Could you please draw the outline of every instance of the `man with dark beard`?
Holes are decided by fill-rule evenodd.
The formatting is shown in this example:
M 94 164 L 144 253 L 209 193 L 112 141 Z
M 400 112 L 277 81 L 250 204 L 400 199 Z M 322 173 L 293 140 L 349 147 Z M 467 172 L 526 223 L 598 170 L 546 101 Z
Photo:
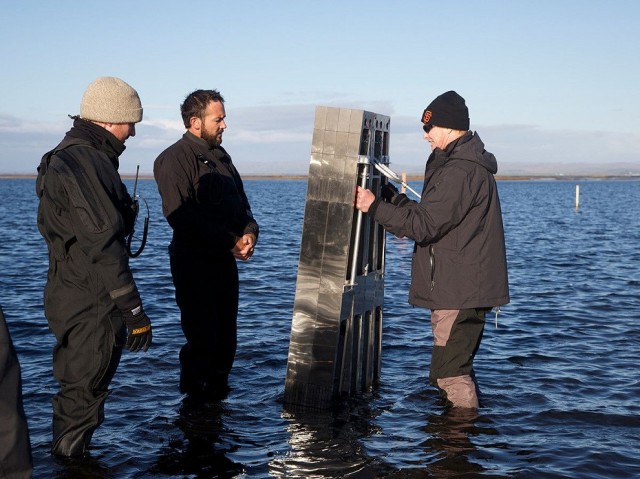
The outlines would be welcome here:
M 226 151 L 221 146 L 223 132 L 226 128 L 224 100 L 217 90 L 197 90 L 187 96 L 181 107 L 182 120 L 187 130 L 182 138 L 159 155 L 154 164 L 154 174 L 162 200 L 164 214 L 173 231 L 173 236 L 169 249 L 171 271 L 175 290 L 176 302 L 181 312 L 181 325 L 187 342 L 180 351 L 180 391 L 195 399 L 214 400 L 225 397 L 228 392 L 228 377 L 234 361 L 236 348 L 239 283 L 236 259 L 245 261 L 252 257 L 260 229 L 253 217 L 241 178 Z

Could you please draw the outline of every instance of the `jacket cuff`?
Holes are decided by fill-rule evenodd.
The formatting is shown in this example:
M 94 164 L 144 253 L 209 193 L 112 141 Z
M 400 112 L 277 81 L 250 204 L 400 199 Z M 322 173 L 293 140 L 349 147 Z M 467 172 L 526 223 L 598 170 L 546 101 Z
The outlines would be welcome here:
M 367 214 L 373 218 L 374 218 L 379 205 L 382 201 L 382 198 L 378 197 L 377 196 L 375 200 L 374 201 L 370 206 L 368 211 Z
M 258 223 L 250 223 L 246 226 L 245 227 L 243 231 L 243 234 L 252 234 L 256 237 L 256 241 L 259 235 L 259 228 L 257 224 Z
M 109 293 L 112 300 L 120 311 L 124 313 L 130 313 L 136 316 L 138 309 L 142 310 L 142 304 L 140 296 L 135 283 L 131 283 L 128 285 L 109 292 Z

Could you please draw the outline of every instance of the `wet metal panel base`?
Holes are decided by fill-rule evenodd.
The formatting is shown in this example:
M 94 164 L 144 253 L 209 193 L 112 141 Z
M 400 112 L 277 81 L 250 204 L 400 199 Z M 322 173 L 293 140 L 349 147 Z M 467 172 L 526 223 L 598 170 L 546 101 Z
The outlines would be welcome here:
M 285 403 L 323 409 L 329 408 L 340 397 L 366 392 L 374 386 L 379 377 L 383 310 L 385 237 L 383 228 L 354 208 L 356 186 L 361 185 L 378 194 L 383 180 L 373 165 L 373 161 L 388 164 L 389 117 L 366 111 L 318 106 L 316 109 L 300 255 L 299 261 L 285 389 Z

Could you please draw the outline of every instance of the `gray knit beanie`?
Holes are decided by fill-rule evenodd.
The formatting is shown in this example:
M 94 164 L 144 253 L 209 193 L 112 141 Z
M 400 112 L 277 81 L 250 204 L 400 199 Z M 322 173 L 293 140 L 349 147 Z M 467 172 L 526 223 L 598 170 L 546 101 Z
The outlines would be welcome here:
M 114 77 L 100 77 L 91 83 L 87 88 L 82 98 L 80 112 L 80 118 L 106 123 L 136 123 L 142 120 L 143 111 L 140 99 L 135 89 L 121 79 Z

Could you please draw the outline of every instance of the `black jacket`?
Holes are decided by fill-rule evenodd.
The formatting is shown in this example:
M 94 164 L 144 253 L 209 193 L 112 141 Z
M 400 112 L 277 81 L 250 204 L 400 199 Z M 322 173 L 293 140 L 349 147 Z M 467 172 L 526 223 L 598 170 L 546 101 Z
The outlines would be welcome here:
M 509 302 L 507 269 L 504 234 L 499 197 L 494 175 L 497 171 L 497 163 L 494 155 L 486 151 L 478 135 L 469 132 L 443 149 L 435 148 L 427 162 L 421 201 L 398 206 L 377 200 L 369 211 L 376 221 L 396 235 L 409 237 L 415 241 L 409 303 L 431 309 L 462 309 L 499 306 Z
M 172 252 L 207 253 L 211 254 L 230 253 L 238 238 L 245 234 L 252 233 L 257 237 L 260 229 L 253 217 L 241 178 L 226 151 L 221 147 L 211 147 L 204 140 L 187 131 L 183 137 L 160 154 L 154 164 L 154 174 L 162 200 L 164 214 L 173 230 Z
M 29 432 L 23 405 L 20 366 L 6 322 L 0 306 L 0 419 L 0 470 L 0 479 L 27 479 L 32 477 L 32 459 Z
M 131 229 L 134 217 L 131 198 L 118 173 L 118 158 L 125 148 L 124 144 L 103 128 L 77 118 L 73 127 L 58 146 L 43 156 L 38 171 L 36 192 L 40 199 L 38 211 L 38 227 L 48 246 L 51 267 L 48 280 L 55 280 L 54 261 L 65 261 L 86 273 L 93 272 L 99 277 L 111 299 L 120 310 L 126 310 L 141 301 L 131 272 L 125 242 L 126 235 Z M 71 298 L 50 298 L 57 301 L 69 301 Z M 70 278 L 60 280 L 70 283 Z

